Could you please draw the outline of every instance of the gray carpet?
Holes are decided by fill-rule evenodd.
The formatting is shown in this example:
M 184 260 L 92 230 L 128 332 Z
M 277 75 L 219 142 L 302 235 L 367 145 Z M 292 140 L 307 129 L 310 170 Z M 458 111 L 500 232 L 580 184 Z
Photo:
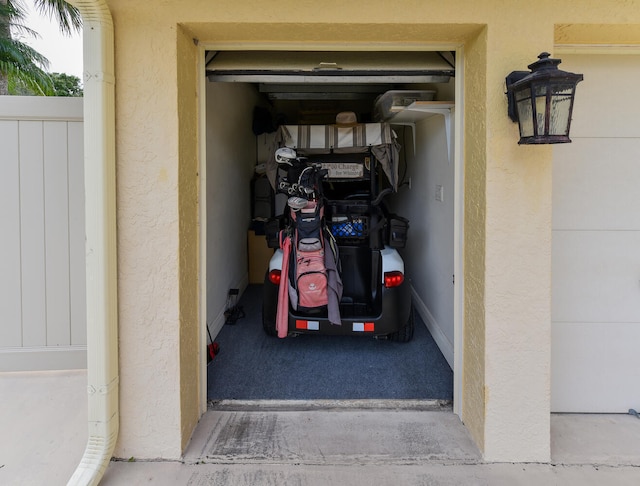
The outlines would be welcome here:
M 215 340 L 220 346 L 219 353 L 208 366 L 208 400 L 232 399 L 243 400 L 272 399 L 277 400 L 349 399 L 452 399 L 453 373 L 424 324 L 416 312 L 416 330 L 413 340 L 408 343 L 397 343 L 365 337 L 304 335 L 293 338 L 280 339 L 268 336 L 263 332 L 261 323 L 262 285 L 250 285 L 239 302 L 246 314 L 233 325 L 225 325 Z

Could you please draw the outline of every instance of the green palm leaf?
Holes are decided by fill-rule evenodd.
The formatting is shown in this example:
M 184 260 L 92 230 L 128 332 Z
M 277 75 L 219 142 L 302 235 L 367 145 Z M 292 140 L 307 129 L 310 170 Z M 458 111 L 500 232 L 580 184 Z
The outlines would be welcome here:
M 53 84 L 49 75 L 45 72 L 49 64 L 45 57 L 29 46 L 19 40 L 18 36 L 37 36 L 36 32 L 23 24 L 26 14 L 23 3 L 19 0 L 0 0 L 0 94 L 31 92 L 42 95 L 50 95 L 54 93 Z M 69 35 L 74 31 L 80 31 L 82 24 L 81 15 L 77 9 L 64 1 L 60 0 L 34 0 L 34 5 L 39 11 L 58 23 L 62 32 Z
M 14 86 L 19 87 L 23 87 L 37 94 L 44 95 L 49 95 L 53 93 L 53 86 L 49 75 L 44 71 L 48 66 L 48 60 L 28 45 L 11 39 L 0 39 L 0 73 L 3 73 Z
M 35 7 L 42 13 L 48 16 L 59 24 L 61 32 L 66 34 L 70 34 L 74 31 L 79 32 L 82 26 L 82 18 L 78 9 L 62 0 L 34 0 Z

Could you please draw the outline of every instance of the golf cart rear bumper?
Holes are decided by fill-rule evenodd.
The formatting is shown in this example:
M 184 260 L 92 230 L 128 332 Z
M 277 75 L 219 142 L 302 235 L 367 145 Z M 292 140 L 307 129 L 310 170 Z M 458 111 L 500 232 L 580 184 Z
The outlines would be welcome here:
M 343 335 L 357 335 L 384 336 L 396 332 L 405 326 L 410 317 L 411 309 L 411 297 L 409 283 L 406 281 L 396 288 L 382 288 L 382 302 L 380 307 L 383 311 L 375 315 L 357 315 L 346 317 L 342 316 L 341 324 L 333 324 L 327 319 L 326 310 L 316 313 L 303 313 L 293 310 L 289 305 L 288 322 L 288 335 L 304 334 Z M 278 286 L 270 283 L 265 283 L 265 286 L 269 287 L 265 293 L 264 311 L 275 317 L 277 310 L 277 297 Z M 267 299 L 267 295 L 273 293 L 273 298 Z

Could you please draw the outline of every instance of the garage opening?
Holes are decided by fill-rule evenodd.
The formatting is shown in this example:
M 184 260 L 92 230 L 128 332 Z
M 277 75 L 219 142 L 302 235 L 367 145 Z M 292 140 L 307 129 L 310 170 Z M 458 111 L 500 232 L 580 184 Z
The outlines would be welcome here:
M 448 401 L 453 399 L 455 174 L 453 156 L 453 135 L 455 56 L 450 52 L 362 52 L 210 51 L 206 59 L 206 201 L 207 321 L 210 356 L 207 393 L 209 401 L 274 399 L 291 400 L 328 399 L 430 399 Z M 304 321 L 311 331 L 283 339 L 268 335 L 263 315 L 272 297 L 266 292 L 273 249 L 267 245 L 267 224 L 287 211 L 288 194 L 275 190 L 267 174 L 282 127 L 330 127 L 340 122 L 340 116 L 348 116 L 350 126 L 380 123 L 388 127 L 399 144 L 396 183 L 383 182 L 381 187 L 394 186 L 384 201 L 387 212 L 409 222 L 406 240 L 395 249 L 403 262 L 411 302 L 400 307 L 412 307 L 413 331 L 411 339 L 376 339 L 366 336 L 313 334 L 315 320 Z M 349 246 L 342 248 L 342 271 L 348 288 L 355 280 L 368 282 L 376 271 L 369 254 Z M 342 173 L 338 199 L 345 200 L 362 191 L 362 181 Z M 331 151 L 344 171 L 354 170 L 352 164 Z M 339 215 L 353 220 L 354 203 Z M 367 188 L 383 175 L 371 172 Z M 373 325 L 362 322 L 363 333 Z M 352 330 L 360 323 L 348 322 Z

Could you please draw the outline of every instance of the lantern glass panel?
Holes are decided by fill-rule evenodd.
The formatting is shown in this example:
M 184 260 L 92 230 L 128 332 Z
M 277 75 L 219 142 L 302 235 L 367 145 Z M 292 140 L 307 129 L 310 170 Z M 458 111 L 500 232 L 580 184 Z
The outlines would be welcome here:
M 530 137 L 534 135 L 533 117 L 533 113 L 530 90 L 527 88 L 519 91 L 515 92 L 515 97 L 517 105 L 518 119 L 521 137 Z
M 570 115 L 572 100 L 573 86 L 569 85 L 563 85 L 556 87 L 551 97 L 551 114 L 549 130 L 549 135 L 568 135 L 568 129 L 570 121 Z
M 546 84 L 541 86 L 536 86 L 535 89 L 536 123 L 537 127 L 537 135 L 541 135 L 546 134 L 545 125 L 545 120 L 547 97 L 547 88 Z

